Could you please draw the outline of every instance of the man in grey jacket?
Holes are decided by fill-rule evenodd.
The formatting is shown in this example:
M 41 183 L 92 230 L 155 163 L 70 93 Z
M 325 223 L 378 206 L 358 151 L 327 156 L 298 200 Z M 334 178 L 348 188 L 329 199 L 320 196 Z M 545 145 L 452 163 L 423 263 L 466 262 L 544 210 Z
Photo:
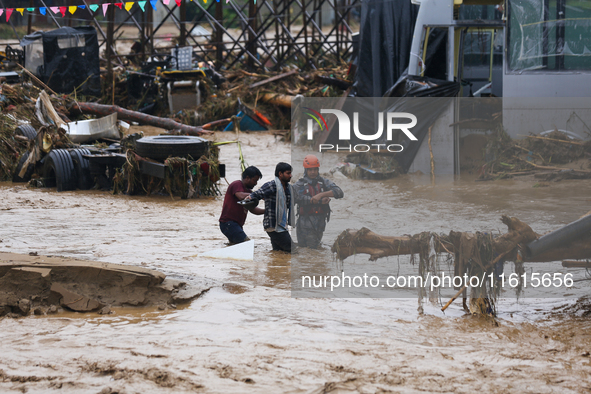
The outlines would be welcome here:
M 318 158 L 313 155 L 307 155 L 304 159 L 304 177 L 297 181 L 294 187 L 296 196 L 295 201 L 298 205 L 298 219 L 296 229 L 298 244 L 301 247 L 318 248 L 322 239 L 326 224 L 330 219 L 330 208 L 329 203 L 331 197 L 339 199 L 344 197 L 343 191 L 333 182 L 325 178 L 319 176 L 319 170 L 320 164 Z

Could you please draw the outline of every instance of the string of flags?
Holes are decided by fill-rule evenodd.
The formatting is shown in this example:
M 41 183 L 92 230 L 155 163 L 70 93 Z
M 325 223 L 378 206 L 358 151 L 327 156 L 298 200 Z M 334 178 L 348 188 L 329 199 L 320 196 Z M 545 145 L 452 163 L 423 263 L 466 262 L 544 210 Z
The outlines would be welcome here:
M 5 13 L 6 21 L 7 23 L 14 11 L 18 12 L 23 16 L 25 11 L 30 12 L 38 12 L 43 15 L 47 14 L 48 10 L 54 14 L 60 14 L 64 18 L 68 12 L 73 15 L 79 10 L 83 10 L 88 7 L 85 5 L 78 5 L 76 6 L 35 7 L 13 8 L 0 8 L 0 17 Z M 105 17 L 109 6 L 117 7 L 122 10 L 130 11 L 133 7 L 135 5 L 139 6 L 142 12 L 145 12 L 147 3 L 149 3 L 153 10 L 157 10 L 157 2 L 160 0 L 148 0 L 144 1 L 119 2 L 113 3 L 89 4 L 88 9 L 94 13 L 102 7 L 103 16 Z M 177 6 L 180 6 L 183 0 L 174 0 Z M 171 0 L 161 0 L 163 4 L 168 5 Z M 203 0 L 206 5 L 208 0 Z M 230 0 L 226 0 L 227 4 Z M 220 2 L 220 0 L 215 1 Z

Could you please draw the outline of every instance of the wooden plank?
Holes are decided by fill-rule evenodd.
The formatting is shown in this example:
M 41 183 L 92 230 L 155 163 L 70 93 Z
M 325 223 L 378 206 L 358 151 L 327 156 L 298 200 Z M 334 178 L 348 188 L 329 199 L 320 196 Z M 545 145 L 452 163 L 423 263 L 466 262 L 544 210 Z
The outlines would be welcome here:
M 250 85 L 248 89 L 252 89 L 258 87 L 259 87 L 268 83 L 276 81 L 281 79 L 295 74 L 301 72 L 298 70 L 292 70 L 292 71 L 272 77 L 262 81 L 260 81 Z

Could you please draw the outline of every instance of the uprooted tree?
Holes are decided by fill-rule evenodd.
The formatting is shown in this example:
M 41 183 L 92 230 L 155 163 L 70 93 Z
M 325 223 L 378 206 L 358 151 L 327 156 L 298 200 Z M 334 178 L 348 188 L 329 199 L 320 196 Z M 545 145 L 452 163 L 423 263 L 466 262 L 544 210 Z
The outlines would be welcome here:
M 447 253 L 453 259 L 454 275 L 461 276 L 465 274 L 481 276 L 497 272 L 505 261 L 514 261 L 517 274 L 524 273 L 523 262 L 546 262 L 567 259 L 584 259 L 591 258 L 591 233 L 587 231 L 533 257 L 527 252 L 527 245 L 539 239 L 540 235 L 534 232 L 530 226 L 513 217 L 502 216 L 502 221 L 508 228 L 508 232 L 497 237 L 489 233 L 472 233 L 451 231 L 448 235 L 425 232 L 413 235 L 397 236 L 386 236 L 375 233 L 366 228 L 358 230 L 345 230 L 337 238 L 331 249 L 338 259 L 343 260 L 355 254 L 369 254 L 371 262 L 383 257 L 404 255 L 419 256 L 419 274 L 424 277 L 428 271 L 433 269 L 434 259 L 429 256 L 431 249 L 437 254 Z M 485 285 L 478 288 L 472 288 L 469 310 L 475 313 L 495 314 L 494 300 L 499 293 L 500 288 L 489 288 Z M 464 293 L 464 307 L 467 308 L 465 286 L 441 309 L 445 310 L 460 294 Z M 521 290 L 521 282 L 517 290 Z

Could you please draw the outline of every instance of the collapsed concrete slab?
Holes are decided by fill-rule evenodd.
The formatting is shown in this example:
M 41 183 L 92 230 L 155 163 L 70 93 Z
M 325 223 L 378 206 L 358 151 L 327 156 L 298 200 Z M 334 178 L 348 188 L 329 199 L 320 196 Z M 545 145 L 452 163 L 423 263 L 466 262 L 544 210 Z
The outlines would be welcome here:
M 183 282 L 167 278 L 163 273 L 141 267 L 43 256 L 29 256 L 7 253 L 0 253 L 0 316 L 9 314 L 26 315 L 33 311 L 38 315 L 40 310 L 45 313 L 58 307 L 73 311 L 84 312 L 101 311 L 113 306 L 141 306 L 182 304 L 198 297 L 210 288 L 206 283 L 198 285 L 188 285 Z

